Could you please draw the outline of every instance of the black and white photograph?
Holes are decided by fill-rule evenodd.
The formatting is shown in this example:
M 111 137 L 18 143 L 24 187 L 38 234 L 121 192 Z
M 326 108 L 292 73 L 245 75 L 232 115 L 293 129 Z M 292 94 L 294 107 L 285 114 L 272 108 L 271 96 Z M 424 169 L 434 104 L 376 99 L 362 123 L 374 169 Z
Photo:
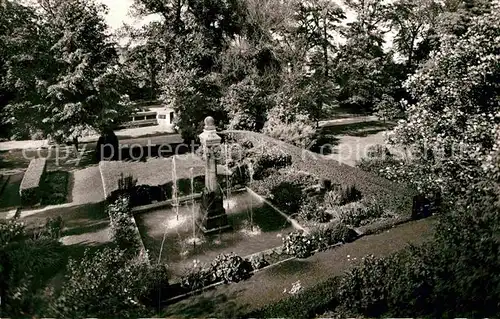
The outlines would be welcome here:
M 0 0 L 0 318 L 107 318 L 244 318 L 342 319 L 347 318 L 500 318 L 500 0 Z

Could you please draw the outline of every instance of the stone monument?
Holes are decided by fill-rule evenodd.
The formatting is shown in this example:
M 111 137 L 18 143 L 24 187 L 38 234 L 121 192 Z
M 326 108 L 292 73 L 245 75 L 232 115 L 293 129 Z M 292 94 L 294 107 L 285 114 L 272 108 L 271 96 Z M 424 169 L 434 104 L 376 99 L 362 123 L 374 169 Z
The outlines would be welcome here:
M 216 133 L 216 129 L 213 117 L 207 117 L 204 122 L 204 131 L 199 136 L 203 150 L 205 165 L 205 187 L 202 196 L 198 221 L 198 225 L 205 234 L 223 231 L 231 228 L 228 222 L 228 218 L 223 205 L 223 193 L 217 183 L 217 166 L 213 148 L 220 146 L 221 142 L 221 137 Z

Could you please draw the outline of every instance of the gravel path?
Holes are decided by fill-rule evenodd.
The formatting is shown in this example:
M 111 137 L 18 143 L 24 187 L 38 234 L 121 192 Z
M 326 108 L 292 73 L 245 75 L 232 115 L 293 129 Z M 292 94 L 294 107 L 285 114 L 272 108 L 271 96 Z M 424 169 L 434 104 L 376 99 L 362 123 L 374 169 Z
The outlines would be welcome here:
M 166 316 L 178 317 L 236 317 L 239 313 L 243 313 L 286 298 L 289 294 L 283 293 L 285 289 L 290 290 L 292 284 L 300 280 L 302 287 L 307 288 L 325 281 L 329 278 L 340 275 L 348 269 L 359 263 L 364 256 L 372 254 L 376 256 L 385 256 L 402 249 L 410 244 L 419 244 L 432 237 L 434 230 L 435 219 L 431 218 L 424 220 L 416 221 L 405 224 L 379 234 L 364 237 L 356 241 L 325 252 L 319 253 L 305 260 L 293 260 L 257 273 L 249 280 L 236 284 L 219 286 L 215 289 L 168 306 Z

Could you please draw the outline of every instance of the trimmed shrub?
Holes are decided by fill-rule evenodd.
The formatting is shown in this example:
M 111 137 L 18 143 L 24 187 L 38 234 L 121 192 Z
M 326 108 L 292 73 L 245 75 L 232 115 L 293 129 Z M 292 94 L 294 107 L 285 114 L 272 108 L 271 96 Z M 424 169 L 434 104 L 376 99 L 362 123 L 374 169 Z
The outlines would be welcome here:
M 65 171 L 52 171 L 46 173 L 44 177 L 44 181 L 40 189 L 41 205 L 55 205 L 62 204 L 67 202 L 68 189 L 68 185 L 69 177 L 70 173 Z
M 141 241 L 139 233 L 131 212 L 130 203 L 128 197 L 122 196 L 117 199 L 114 203 L 109 205 L 107 209 L 110 219 L 111 236 L 113 240 L 118 246 L 122 250 L 129 252 L 133 254 L 138 253 L 141 248 Z
M 317 201 L 313 199 L 314 200 L 308 200 L 303 203 L 300 208 L 298 213 L 298 217 L 304 221 L 319 223 L 325 223 L 331 220 L 332 216 L 326 212 L 326 208 L 320 205 Z
M 21 202 L 25 205 L 32 205 L 38 203 L 40 200 L 40 188 L 43 181 L 43 177 L 46 171 L 46 158 L 38 158 L 30 161 L 30 163 L 25 173 L 21 183 L 19 193 L 20 191 Z

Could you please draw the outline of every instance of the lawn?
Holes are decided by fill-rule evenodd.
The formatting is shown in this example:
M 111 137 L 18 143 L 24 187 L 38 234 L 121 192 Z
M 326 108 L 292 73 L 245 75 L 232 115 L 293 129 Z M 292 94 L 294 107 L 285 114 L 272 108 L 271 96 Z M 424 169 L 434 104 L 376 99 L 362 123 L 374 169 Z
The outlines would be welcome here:
M 249 280 L 235 284 L 221 286 L 198 295 L 168 306 L 165 310 L 164 317 L 186 318 L 193 317 L 215 317 L 236 318 L 269 304 L 285 299 L 290 295 L 283 290 L 290 290 L 292 284 L 300 280 L 302 287 L 306 289 L 322 283 L 335 276 L 339 276 L 349 269 L 359 264 L 364 256 L 372 254 L 380 257 L 389 255 L 406 247 L 410 244 L 420 244 L 433 237 L 434 231 L 435 219 L 432 218 L 408 223 L 376 235 L 364 237 L 352 243 L 343 245 L 334 249 L 319 253 L 307 259 L 296 259 L 257 273 Z M 222 301 L 217 303 L 212 301 Z

